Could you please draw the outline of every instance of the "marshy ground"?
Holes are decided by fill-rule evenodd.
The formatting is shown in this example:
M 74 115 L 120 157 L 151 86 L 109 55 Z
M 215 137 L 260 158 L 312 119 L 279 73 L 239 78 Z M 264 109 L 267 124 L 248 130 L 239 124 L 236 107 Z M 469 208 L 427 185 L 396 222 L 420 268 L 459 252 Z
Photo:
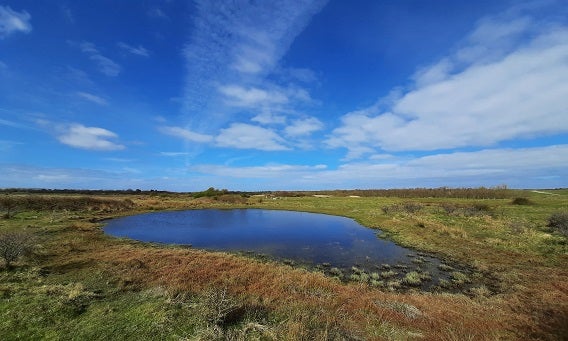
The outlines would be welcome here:
M 499 195 L 449 195 L 440 198 L 425 190 L 398 193 L 394 196 L 354 197 L 357 193 L 337 192 L 324 196 L 246 196 L 226 194 L 197 198 L 189 195 L 163 193 L 94 195 L 2 193 L 0 237 L 14 232 L 23 233 L 30 250 L 7 267 L 0 260 L 0 333 L 4 339 L 237 339 L 283 340 L 402 339 L 449 340 L 491 339 L 566 339 L 568 335 L 568 246 L 565 235 L 550 228 L 550 217 L 555 215 L 561 219 L 568 208 L 568 190 L 545 191 L 554 195 L 526 191 L 500 190 Z M 346 271 L 322 265 L 319 269 L 304 269 L 290 262 L 277 262 L 244 255 L 204 251 L 186 247 L 149 244 L 109 237 L 102 232 L 102 219 L 158 210 L 212 208 L 260 208 L 293 210 L 332 214 L 353 218 L 363 225 L 383 231 L 380 236 L 415 250 L 409 262 L 417 266 L 431 254 L 442 260 L 448 278 L 436 284 L 441 290 L 421 291 L 421 285 L 430 281 L 424 272 L 383 263 L 373 272 L 355 267 Z

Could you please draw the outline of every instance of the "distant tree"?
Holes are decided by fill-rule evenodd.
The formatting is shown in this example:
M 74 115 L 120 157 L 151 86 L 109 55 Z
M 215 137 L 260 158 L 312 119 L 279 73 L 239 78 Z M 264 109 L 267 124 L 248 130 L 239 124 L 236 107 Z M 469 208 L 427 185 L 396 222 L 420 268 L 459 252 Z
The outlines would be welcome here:
M 213 187 L 209 187 L 207 190 L 199 192 L 194 193 L 193 196 L 194 198 L 207 197 L 214 197 L 225 194 L 229 193 L 230 192 L 226 189 L 220 190 L 216 189 Z
M 0 235 L 0 257 L 5 261 L 6 268 L 10 269 L 12 266 L 12 262 L 16 261 L 21 257 L 31 252 L 33 247 L 33 239 L 31 235 L 27 233 L 21 232 L 5 232 Z

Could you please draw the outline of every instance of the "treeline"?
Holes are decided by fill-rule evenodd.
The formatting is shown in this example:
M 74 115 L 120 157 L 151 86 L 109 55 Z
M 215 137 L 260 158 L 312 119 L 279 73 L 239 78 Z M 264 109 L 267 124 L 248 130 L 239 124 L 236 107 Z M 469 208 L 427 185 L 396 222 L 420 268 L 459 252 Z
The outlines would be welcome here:
M 103 198 L 84 196 L 24 195 L 5 195 L 0 195 L 0 210 L 4 218 L 9 218 L 19 211 L 26 210 L 39 211 L 64 210 L 73 211 L 86 210 L 91 211 L 110 212 L 126 210 L 133 208 L 135 204 L 131 199 L 119 199 Z
M 160 194 L 168 194 L 173 192 L 164 191 L 158 190 L 142 190 L 138 189 L 116 190 L 98 190 L 64 189 L 39 189 L 17 188 L 8 188 L 6 189 L 0 189 L 0 194 L 4 193 L 5 194 L 67 194 L 90 195 L 119 195 L 123 194 L 127 195 L 136 194 L 147 194 L 145 195 L 153 194 L 151 195 Z
M 144 195 L 168 195 L 185 194 L 190 195 L 195 198 L 206 197 L 217 197 L 231 194 L 246 197 L 251 195 L 260 194 L 281 197 L 297 197 L 319 195 L 341 196 L 382 197 L 415 198 L 459 198 L 482 199 L 502 199 L 514 197 L 516 191 L 508 189 L 505 185 L 493 187 L 463 188 L 452 188 L 448 187 L 430 188 L 394 189 L 363 189 L 341 190 L 303 191 L 261 191 L 257 192 L 237 191 L 230 191 L 226 189 L 218 189 L 211 187 L 203 191 L 191 192 L 174 192 L 155 190 L 142 190 L 138 189 L 118 190 L 81 190 L 59 189 L 0 189 L 0 194 L 57 194 L 80 195 Z
M 367 189 L 316 191 L 286 191 L 272 192 L 273 195 L 283 197 L 294 197 L 320 195 L 340 196 L 381 197 L 414 198 L 456 198 L 479 199 L 504 199 L 514 197 L 514 191 L 509 189 L 505 185 L 487 188 L 485 187 L 473 188 L 451 188 L 447 187 L 433 188 L 394 189 Z

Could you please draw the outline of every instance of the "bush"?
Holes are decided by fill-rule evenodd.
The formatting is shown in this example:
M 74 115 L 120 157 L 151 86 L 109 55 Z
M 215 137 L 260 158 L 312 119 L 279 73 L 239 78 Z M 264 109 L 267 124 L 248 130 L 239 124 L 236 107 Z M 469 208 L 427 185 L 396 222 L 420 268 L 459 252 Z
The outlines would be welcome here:
M 568 236 L 568 211 L 564 211 L 562 212 L 556 212 L 551 215 L 548 220 L 548 224 L 547 226 L 553 231 L 558 232 L 565 236 Z
M 480 216 L 484 215 L 489 214 L 491 213 L 491 209 L 489 205 L 480 203 L 479 203 L 463 208 L 463 212 L 464 216 L 469 216 L 467 217 L 476 216 Z
M 419 212 L 424 207 L 421 204 L 412 202 L 407 202 L 400 204 L 396 204 L 385 206 L 381 208 L 383 212 L 383 213 L 387 214 L 396 213 L 402 212 L 403 213 L 413 214 Z
M 531 205 L 532 203 L 528 198 L 520 197 L 515 197 L 511 202 L 511 204 L 516 205 Z
M 0 235 L 0 256 L 4 261 L 7 268 L 11 268 L 13 262 L 17 261 L 20 257 L 31 253 L 33 244 L 32 237 L 30 234 L 22 232 L 5 232 Z

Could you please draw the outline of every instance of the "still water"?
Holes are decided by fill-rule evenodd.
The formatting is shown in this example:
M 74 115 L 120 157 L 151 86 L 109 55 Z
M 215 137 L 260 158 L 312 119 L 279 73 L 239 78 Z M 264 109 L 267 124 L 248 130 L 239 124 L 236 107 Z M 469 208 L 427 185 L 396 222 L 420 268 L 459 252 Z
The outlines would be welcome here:
M 269 255 L 277 259 L 292 260 L 299 263 L 316 265 L 323 264 L 340 268 L 349 268 L 355 265 L 369 270 L 385 264 L 402 264 L 413 265 L 413 251 L 377 237 L 377 231 L 367 228 L 348 218 L 329 215 L 290 211 L 251 209 L 234 209 L 228 210 L 205 209 L 201 210 L 172 211 L 143 214 L 110 220 L 104 229 L 107 234 L 118 237 L 126 237 L 141 241 L 188 245 L 203 249 L 236 252 L 250 252 Z M 432 265 L 439 264 L 438 260 L 424 255 L 419 258 Z

